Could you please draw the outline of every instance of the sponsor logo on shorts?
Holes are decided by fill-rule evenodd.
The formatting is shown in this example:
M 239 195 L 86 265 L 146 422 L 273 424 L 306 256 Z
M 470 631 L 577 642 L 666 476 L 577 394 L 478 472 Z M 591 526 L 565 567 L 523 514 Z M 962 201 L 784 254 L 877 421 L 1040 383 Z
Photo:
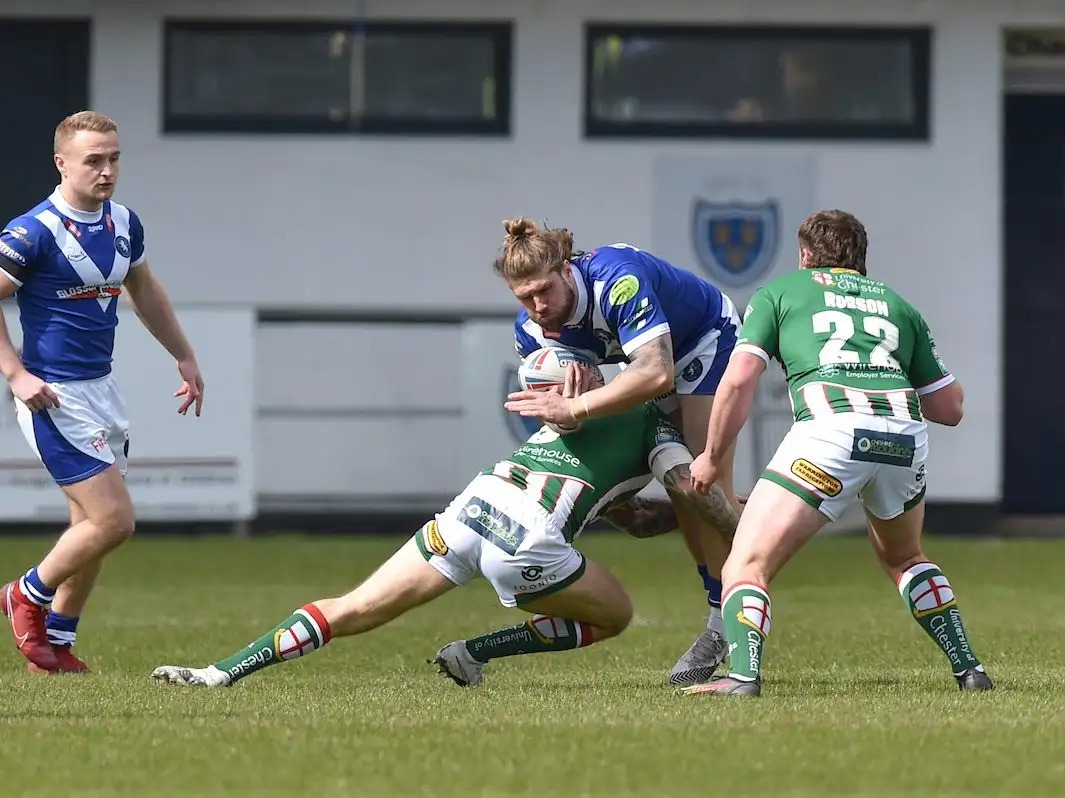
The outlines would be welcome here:
M 704 368 L 701 358 L 697 357 L 686 366 L 681 373 L 681 378 L 688 382 L 694 382 L 702 376 Z
M 631 300 L 638 294 L 640 287 L 639 279 L 632 274 L 623 276 L 613 283 L 608 293 L 608 301 L 611 306 L 620 306 Z
M 440 532 L 438 527 L 437 520 L 432 520 L 424 527 L 424 540 L 428 549 L 438 555 L 443 556 L 448 555 L 449 549 Z
M 840 480 L 828 473 L 818 466 L 803 458 L 798 458 L 791 465 L 791 473 L 830 497 L 838 496 L 842 492 L 843 486 Z
M 508 554 L 514 556 L 529 530 L 524 526 L 479 497 L 472 497 L 469 503 L 458 514 L 458 520 L 463 523 L 479 535 Z
M 512 586 L 515 593 L 535 593 L 543 590 L 558 580 L 558 575 L 554 573 L 545 574 L 543 566 L 533 565 L 521 569 L 520 574 L 525 583 Z
M 912 466 L 916 447 L 915 436 L 863 429 L 855 429 L 851 455 L 851 460 L 907 467 Z

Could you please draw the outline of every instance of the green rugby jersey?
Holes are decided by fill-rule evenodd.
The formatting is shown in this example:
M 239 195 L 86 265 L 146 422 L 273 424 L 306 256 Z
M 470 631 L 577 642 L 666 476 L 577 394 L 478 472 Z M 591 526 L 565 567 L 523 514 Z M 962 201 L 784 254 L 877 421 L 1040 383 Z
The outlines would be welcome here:
M 544 426 L 509 457 L 482 472 L 508 480 L 522 489 L 555 518 L 567 541 L 571 541 L 611 503 L 639 491 L 649 483 L 653 475 L 660 476 L 678 463 L 690 462 L 691 458 L 680 434 L 655 405 L 645 405 L 610 416 L 586 420 L 579 430 L 562 436 Z
M 922 421 L 919 395 L 945 387 L 954 379 L 939 357 L 927 324 L 919 312 L 889 286 L 850 269 L 800 269 L 776 279 L 759 289 L 748 304 L 736 349 L 781 362 L 785 372 L 796 422 L 833 414 L 853 412 Z

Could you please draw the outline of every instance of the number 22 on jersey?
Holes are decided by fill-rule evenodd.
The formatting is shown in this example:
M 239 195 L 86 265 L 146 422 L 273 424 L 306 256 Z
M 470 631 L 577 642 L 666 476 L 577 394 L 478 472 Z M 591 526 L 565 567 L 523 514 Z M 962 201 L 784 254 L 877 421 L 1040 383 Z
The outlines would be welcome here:
M 901 367 L 894 355 L 900 343 L 900 330 L 894 323 L 880 316 L 849 314 L 839 310 L 823 310 L 812 315 L 813 333 L 820 335 L 830 335 L 819 351 L 819 361 L 821 365 L 845 364 L 865 364 L 899 371 Z M 847 346 L 861 347 L 861 341 L 852 341 L 856 334 L 855 321 L 860 318 L 862 331 L 877 342 L 863 353 Z

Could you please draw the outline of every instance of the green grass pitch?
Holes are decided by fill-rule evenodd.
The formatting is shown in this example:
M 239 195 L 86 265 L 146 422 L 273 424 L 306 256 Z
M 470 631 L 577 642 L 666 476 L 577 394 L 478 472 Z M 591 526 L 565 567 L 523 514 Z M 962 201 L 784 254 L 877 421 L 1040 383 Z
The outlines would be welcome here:
M 604 533 L 590 535 L 581 548 L 617 572 L 635 600 L 636 620 L 622 637 L 581 651 L 504 659 L 489 665 L 484 688 L 463 691 L 425 664 L 441 644 L 522 620 L 520 611 L 502 609 L 484 581 L 475 583 L 364 637 L 338 640 L 306 659 L 268 669 L 225 691 L 188 690 L 152 683 L 147 676 L 158 663 L 202 665 L 240 648 L 306 601 L 348 590 L 399 545 L 400 538 L 136 539 L 110 558 L 79 631 L 79 650 L 96 672 L 87 678 L 29 676 L 6 630 L 0 630 L 0 796 L 22 796 L 583 796 L 1065 796 L 1065 542 L 928 540 L 927 550 L 953 581 L 975 650 L 983 658 L 999 689 L 990 694 L 960 694 L 945 659 L 909 616 L 890 581 L 878 570 L 864 538 L 821 538 L 802 551 L 773 587 L 774 617 L 761 700 L 741 701 L 677 696 L 665 682 L 668 669 L 702 626 L 705 597 L 677 535 L 645 541 Z M 1 539 L 0 561 L 12 576 L 41 556 L 46 540 Z

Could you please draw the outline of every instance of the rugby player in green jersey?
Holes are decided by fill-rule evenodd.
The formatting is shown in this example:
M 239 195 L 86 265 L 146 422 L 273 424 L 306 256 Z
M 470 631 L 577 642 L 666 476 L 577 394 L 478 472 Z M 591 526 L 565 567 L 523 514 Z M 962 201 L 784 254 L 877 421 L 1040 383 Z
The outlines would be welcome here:
M 921 549 L 928 448 L 927 421 L 954 426 L 962 420 L 963 389 L 938 356 L 929 328 L 920 313 L 894 290 L 866 274 L 867 233 L 859 220 L 843 211 L 821 211 L 809 216 L 799 228 L 800 268 L 758 289 L 747 308 L 738 344 L 723 377 L 709 423 L 707 448 L 690 468 L 695 491 L 706 491 L 716 478 L 721 453 L 729 451 L 748 416 L 758 380 L 772 358 L 784 365 L 795 422 L 748 497 L 723 573 L 723 612 L 730 657 L 728 676 L 683 689 L 686 694 L 759 695 L 764 642 L 772 624 L 769 584 L 790 557 L 828 522 L 837 519 L 856 497 L 864 508 L 875 553 L 916 621 L 945 653 L 960 690 L 981 691 L 994 687 L 969 641 L 952 586 L 938 565 L 929 561 Z
M 622 632 L 632 619 L 632 603 L 618 580 L 603 566 L 584 557 L 573 544 L 588 524 L 601 516 L 639 537 L 675 530 L 677 523 L 669 502 L 649 502 L 634 496 L 656 477 L 672 495 L 718 531 L 723 512 L 734 519 L 727 536 L 735 531 L 735 515 L 723 490 L 716 486 L 704 496 L 691 490 L 689 466 L 693 459 L 679 432 L 652 403 L 623 412 L 585 421 L 578 430 L 562 435 L 544 426 L 513 454 L 477 475 L 450 505 L 416 532 L 398 551 L 358 587 L 346 595 L 308 603 L 246 647 L 204 668 L 162 665 L 151 673 L 155 680 L 189 686 L 226 687 L 266 667 L 313 652 L 334 638 L 370 631 L 482 574 L 490 581 L 504 606 L 522 608 L 532 616 L 524 623 L 443 646 L 434 659 L 440 671 L 462 686 L 480 686 L 486 662 L 506 656 L 570 650 L 605 640 Z M 586 379 L 570 375 L 564 396 L 604 382 L 600 371 L 593 365 Z

